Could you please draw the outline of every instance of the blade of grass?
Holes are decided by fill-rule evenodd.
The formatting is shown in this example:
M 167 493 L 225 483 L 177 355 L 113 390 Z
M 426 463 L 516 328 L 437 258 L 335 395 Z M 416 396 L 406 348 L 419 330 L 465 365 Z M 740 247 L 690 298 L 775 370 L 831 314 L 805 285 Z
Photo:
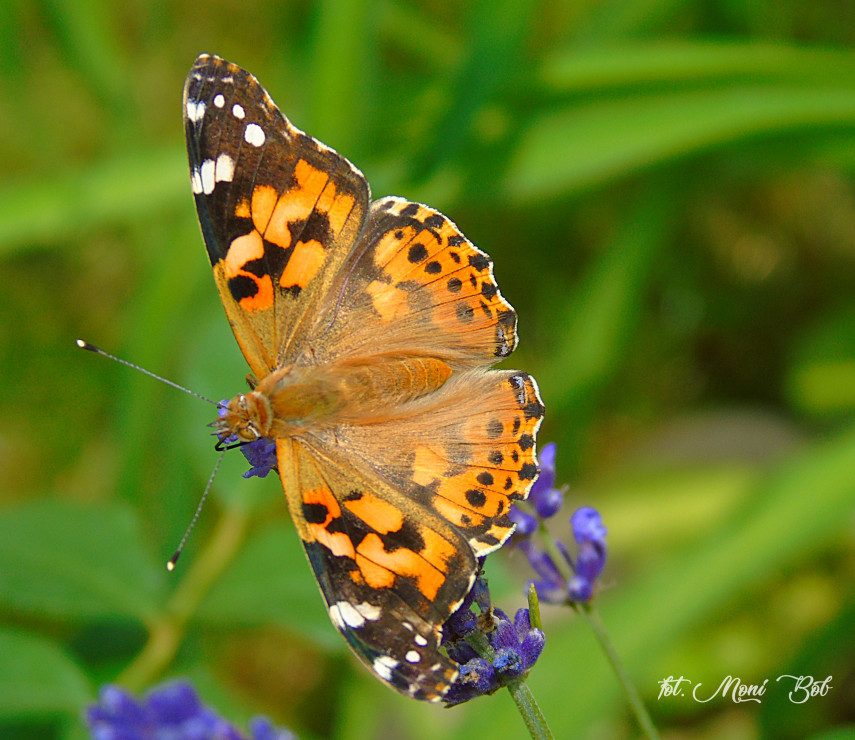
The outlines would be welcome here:
M 625 176 L 642 168 L 759 135 L 835 126 L 850 131 L 855 129 L 855 87 L 822 87 L 802 88 L 780 85 L 633 94 L 617 98 L 593 99 L 581 104 L 569 105 L 536 118 L 521 138 L 516 152 L 512 155 L 503 186 L 506 197 L 518 203 L 568 194 Z

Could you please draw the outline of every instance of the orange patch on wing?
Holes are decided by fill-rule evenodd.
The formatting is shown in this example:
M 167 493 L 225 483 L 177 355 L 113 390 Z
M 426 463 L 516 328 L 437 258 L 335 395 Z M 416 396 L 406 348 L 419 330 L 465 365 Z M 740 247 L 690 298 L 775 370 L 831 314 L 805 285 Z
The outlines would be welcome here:
M 273 302 L 273 285 L 270 276 L 266 275 L 260 277 L 243 269 L 247 263 L 264 256 L 264 247 L 260 236 L 256 230 L 234 239 L 221 263 L 224 276 L 228 280 L 239 276 L 253 281 L 257 289 L 254 295 L 245 297 L 240 300 L 241 307 L 248 312 L 252 312 L 269 308 Z
M 431 529 L 423 528 L 420 533 L 425 543 L 425 548 L 420 554 L 438 569 L 442 574 L 446 572 L 448 562 L 455 557 L 457 551 L 454 545 L 439 534 Z
M 294 177 L 297 182 L 300 189 L 311 196 L 311 205 L 308 210 L 312 210 L 315 204 L 329 179 L 328 173 L 317 169 L 306 160 L 299 160 L 295 167 Z
M 275 207 L 278 196 L 277 192 L 272 186 L 262 185 L 255 188 L 252 194 L 252 203 L 251 207 L 253 223 L 259 234 L 263 234 L 267 228 Z
M 296 185 L 281 195 L 277 203 L 264 233 L 266 239 L 284 248 L 291 247 L 292 237 L 290 227 L 292 223 L 305 220 L 316 208 L 329 180 L 329 175 L 315 168 L 305 160 L 299 160 L 295 167 L 294 177 Z
M 387 232 L 379 241 L 374 252 L 374 261 L 377 266 L 382 267 L 388 263 L 402 247 L 411 241 L 415 235 L 415 230 L 411 225 L 406 227 Z M 400 238 L 395 235 L 398 233 L 402 234 Z
M 256 230 L 232 240 L 224 260 L 226 277 L 230 278 L 242 273 L 245 264 L 251 261 L 262 258 L 264 254 L 264 249 L 262 239 Z
M 263 236 L 269 241 L 285 249 L 291 246 L 292 235 L 289 227 L 291 223 L 305 218 L 307 214 L 300 210 L 300 205 L 294 201 L 293 191 L 289 191 L 278 200 Z
M 357 585 L 365 585 L 365 579 L 362 573 L 358 570 L 352 570 L 348 572 L 352 581 Z
M 472 478 L 468 471 L 466 475 L 446 479 L 437 491 L 437 495 L 471 512 L 475 512 L 491 517 L 498 515 L 500 506 L 506 497 L 503 493 L 494 491 L 486 488 Z M 470 503 L 466 495 L 466 491 L 475 490 L 483 496 L 484 504 Z
M 419 271 L 426 262 L 441 255 L 442 246 L 430 230 L 424 229 L 416 237 L 410 241 L 387 260 L 384 266 L 384 271 L 396 280 L 403 279 L 414 271 Z M 410 250 L 415 249 L 424 250 L 425 257 L 421 261 L 414 263 L 410 261 Z
M 381 534 L 398 531 L 403 527 L 404 517 L 401 511 L 392 504 L 369 494 L 364 494 L 361 498 L 344 502 L 345 507 L 358 517 L 370 527 Z
M 311 240 L 307 242 L 297 242 L 279 281 L 280 287 L 287 288 L 297 286 L 305 289 L 321 268 L 326 260 L 326 253 L 321 243 L 315 240 Z
M 353 209 L 355 201 L 352 195 L 336 195 L 332 198 L 332 202 L 325 208 L 329 219 L 330 226 L 337 235 L 340 234 L 346 221 Z
M 237 218 L 251 218 L 251 208 L 249 202 L 245 197 L 236 205 L 234 213 Z
M 354 558 L 355 554 L 353 544 L 348 536 L 342 532 L 330 532 L 328 528 L 332 522 L 341 517 L 341 509 L 331 491 L 323 488 L 304 491 L 302 498 L 303 504 L 317 504 L 323 506 L 328 511 L 325 519 L 322 523 L 307 522 L 306 526 L 316 541 L 328 548 L 336 556 L 343 556 Z
M 315 211 L 328 217 L 331 228 L 336 235 L 340 233 L 356 202 L 352 194 L 339 195 L 328 173 L 318 169 L 305 160 L 300 160 L 296 163 L 293 177 L 295 185 L 280 195 L 270 186 L 260 186 L 253 192 L 252 213 L 254 225 L 265 239 L 283 248 L 292 247 L 291 225 L 297 222 L 304 221 Z M 243 216 L 246 210 L 241 202 L 236 209 L 236 215 Z M 287 285 L 305 285 L 310 278 L 304 282 L 296 281 Z
M 432 504 L 436 511 L 456 525 L 465 527 L 480 526 L 487 516 L 496 516 L 507 496 L 505 492 L 486 486 L 476 476 L 487 469 L 473 467 L 465 468 L 461 474 L 448 477 L 445 472 L 449 465 L 447 460 L 428 446 L 420 446 L 416 448 L 413 464 L 413 481 L 419 485 L 428 486 L 438 479 L 440 483 L 432 500 Z M 467 500 L 466 491 L 471 489 L 476 489 L 482 492 L 485 498 L 484 506 L 476 507 Z M 468 517 L 468 521 L 463 521 L 463 516 Z
M 256 311 L 270 309 L 273 303 L 273 286 L 270 276 L 264 276 L 260 278 L 255 276 L 251 276 L 256 283 L 258 290 L 254 296 L 242 298 L 239 303 L 244 310 L 251 313 Z
M 402 548 L 389 552 L 385 549 L 381 540 L 377 534 L 369 533 L 362 541 L 357 549 L 357 562 L 370 585 L 371 581 L 365 567 L 361 565 L 362 557 L 372 565 L 388 571 L 393 574 L 411 578 L 415 581 L 418 589 L 429 601 L 435 599 L 437 593 L 445 581 L 445 575 L 421 556 L 413 551 Z
M 330 518 L 334 519 L 340 517 L 342 512 L 339 504 L 337 500 L 330 490 L 326 488 L 318 488 L 304 491 L 302 498 L 303 504 L 319 504 L 325 507 L 329 513 Z
M 381 281 L 375 281 L 370 282 L 366 289 L 372 299 L 373 307 L 384 321 L 390 321 L 401 316 L 406 315 L 409 311 L 406 292 Z
M 369 587 L 377 589 L 382 588 L 392 588 L 395 583 L 395 574 L 389 569 L 377 564 L 370 559 L 357 553 L 355 559 L 357 565 L 364 579 L 364 581 Z

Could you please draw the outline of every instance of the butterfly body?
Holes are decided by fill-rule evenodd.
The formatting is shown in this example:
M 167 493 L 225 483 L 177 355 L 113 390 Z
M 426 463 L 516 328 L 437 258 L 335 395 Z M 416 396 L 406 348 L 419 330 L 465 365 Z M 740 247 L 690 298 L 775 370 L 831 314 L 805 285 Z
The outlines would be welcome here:
M 233 397 L 216 429 L 247 442 L 262 438 L 276 440 L 277 466 L 294 523 L 336 628 L 375 675 L 409 697 L 439 701 L 457 674 L 457 666 L 440 650 L 441 627 L 474 583 L 478 558 L 500 547 L 514 529 L 507 512 L 514 501 L 525 498 L 537 472 L 535 441 L 544 411 L 535 380 L 525 372 L 490 369 L 516 347 L 516 314 L 497 289 L 489 257 L 468 241 L 448 218 L 428 206 L 389 196 L 372 202 L 365 176 L 341 155 L 292 126 L 251 74 L 217 57 L 201 55 L 184 84 L 184 113 L 193 193 L 217 288 L 239 345 L 258 383 L 248 392 Z
M 250 442 L 260 438 L 280 439 L 344 423 L 369 423 L 373 420 L 388 419 L 396 413 L 406 413 L 406 404 L 439 389 L 452 374 L 451 368 L 444 362 L 436 358 L 382 356 L 361 361 L 357 360 L 319 368 L 290 366 L 270 372 L 250 393 L 238 395 L 228 403 L 225 415 L 216 421 L 219 434 L 236 435 L 240 440 Z

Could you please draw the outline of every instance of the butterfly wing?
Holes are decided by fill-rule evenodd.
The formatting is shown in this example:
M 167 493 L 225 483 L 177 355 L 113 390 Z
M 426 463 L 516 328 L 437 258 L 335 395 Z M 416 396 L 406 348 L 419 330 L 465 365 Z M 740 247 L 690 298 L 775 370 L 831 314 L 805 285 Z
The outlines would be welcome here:
M 458 673 L 455 665 L 439 651 L 441 626 L 471 587 L 476 571 L 476 559 L 464 536 L 443 517 L 419 505 L 352 457 L 343 458 L 332 433 L 277 440 L 278 461 L 291 513 L 327 605 L 332 621 L 358 656 L 378 677 L 409 697 L 432 701 L 439 700 Z
M 319 316 L 315 336 L 323 338 L 315 352 L 321 361 L 370 356 L 380 347 L 384 353 L 422 354 L 443 359 L 454 367 L 486 367 L 508 356 L 517 344 L 516 313 L 497 288 L 490 257 L 472 244 L 450 219 L 432 208 L 396 197 L 386 197 L 372 203 L 360 240 L 341 274 L 341 286 L 337 287 L 324 315 Z
M 201 54 L 188 75 L 184 88 L 183 109 L 192 185 L 201 226 L 220 296 L 239 344 L 253 372 L 260 378 L 287 361 L 297 361 L 311 321 L 357 239 L 368 207 L 369 188 L 364 177 L 348 160 L 291 125 L 253 75 L 219 57 Z
M 469 548 L 478 556 L 486 555 L 501 546 L 511 534 L 514 526 L 508 515 L 511 503 L 526 498 L 538 471 L 535 441 L 545 411 L 535 379 L 525 372 L 472 370 L 458 373 L 436 392 L 403 408 L 395 418 L 371 424 L 342 426 L 336 429 L 336 442 L 352 456 L 362 459 L 376 477 L 403 494 L 421 510 L 441 517 L 465 537 Z

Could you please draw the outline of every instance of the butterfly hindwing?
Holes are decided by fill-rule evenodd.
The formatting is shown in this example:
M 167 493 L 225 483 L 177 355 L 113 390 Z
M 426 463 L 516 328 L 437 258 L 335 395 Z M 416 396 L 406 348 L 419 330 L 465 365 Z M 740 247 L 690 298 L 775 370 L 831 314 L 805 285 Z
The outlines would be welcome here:
M 337 429 L 337 441 L 369 465 L 381 477 L 426 510 L 432 511 L 460 530 L 477 556 L 486 555 L 504 543 L 514 529 L 508 513 L 512 503 L 525 499 L 538 471 L 535 441 L 545 411 L 535 379 L 523 371 L 476 371 L 458 373 L 433 395 L 402 408 L 395 418 L 368 426 L 350 425 Z

